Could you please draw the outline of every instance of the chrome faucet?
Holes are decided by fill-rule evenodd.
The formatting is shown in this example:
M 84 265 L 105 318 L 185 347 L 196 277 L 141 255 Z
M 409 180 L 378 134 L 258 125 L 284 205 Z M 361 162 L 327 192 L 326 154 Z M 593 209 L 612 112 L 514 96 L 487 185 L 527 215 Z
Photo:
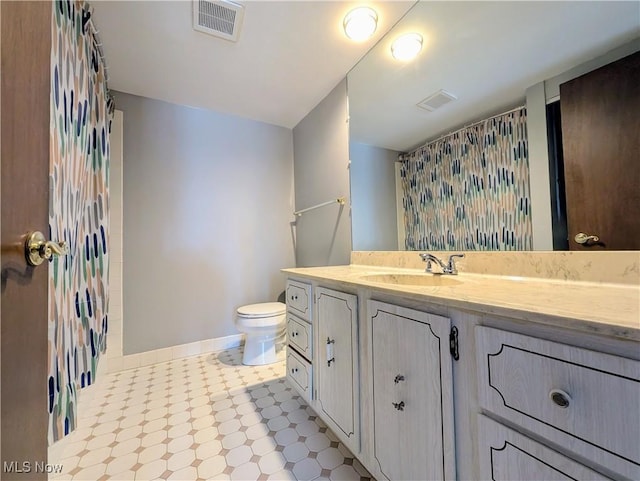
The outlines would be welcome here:
M 433 273 L 432 266 L 432 262 L 437 263 L 440 267 L 443 274 L 457 275 L 458 271 L 455 262 L 455 258 L 462 258 L 466 255 L 462 254 L 454 254 L 449 256 L 448 264 L 446 264 L 438 258 L 432 254 L 428 253 L 421 253 L 420 256 L 423 261 L 426 262 L 426 267 L 425 271 L 429 273 Z

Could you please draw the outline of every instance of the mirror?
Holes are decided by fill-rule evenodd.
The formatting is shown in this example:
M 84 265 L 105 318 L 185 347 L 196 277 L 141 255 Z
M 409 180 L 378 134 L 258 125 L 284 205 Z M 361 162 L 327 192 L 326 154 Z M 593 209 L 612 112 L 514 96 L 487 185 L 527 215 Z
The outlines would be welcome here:
M 533 242 L 522 244 L 523 249 L 552 249 L 550 184 L 546 124 L 546 104 L 558 98 L 558 84 L 600 66 L 588 63 L 628 47 L 637 49 L 640 9 L 638 2 L 439 2 L 419 1 L 409 11 L 367 54 L 347 75 L 349 106 L 350 166 L 353 250 L 393 250 L 405 248 L 404 218 L 403 193 L 398 154 L 413 152 L 419 147 L 474 123 L 526 104 L 526 123 L 528 134 L 526 183 L 531 195 L 530 211 Z M 423 38 L 423 49 L 413 61 L 400 62 L 391 56 L 391 43 L 404 33 L 419 33 Z M 456 98 L 432 111 L 417 106 L 422 100 L 443 90 Z M 440 217 L 452 214 L 440 211 Z M 487 250 L 486 244 L 478 248 Z

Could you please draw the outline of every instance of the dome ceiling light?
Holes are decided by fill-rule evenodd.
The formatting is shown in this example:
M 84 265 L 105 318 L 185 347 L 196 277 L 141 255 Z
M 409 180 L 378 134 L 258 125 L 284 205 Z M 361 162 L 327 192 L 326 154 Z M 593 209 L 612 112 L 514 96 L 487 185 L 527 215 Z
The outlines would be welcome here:
M 378 18 L 377 13 L 372 9 L 368 7 L 359 7 L 352 10 L 344 17 L 343 26 L 346 36 L 355 41 L 363 41 L 371 37 L 374 33 L 376 31 Z
M 394 58 L 401 61 L 409 61 L 416 57 L 421 50 L 422 49 L 423 39 L 421 35 L 417 33 L 408 33 L 397 38 L 391 45 L 391 53 Z

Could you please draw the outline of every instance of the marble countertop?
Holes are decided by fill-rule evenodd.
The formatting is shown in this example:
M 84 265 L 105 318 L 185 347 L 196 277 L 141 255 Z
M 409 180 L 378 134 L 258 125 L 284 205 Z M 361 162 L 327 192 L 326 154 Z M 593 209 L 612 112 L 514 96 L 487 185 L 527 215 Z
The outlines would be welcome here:
M 418 274 L 429 276 L 422 270 L 354 265 L 340 266 L 281 269 L 285 273 L 296 277 L 366 288 L 415 300 L 422 300 L 438 305 L 455 307 L 522 320 L 554 325 L 596 334 L 616 337 L 629 340 L 640 341 L 640 286 L 631 285 L 583 282 L 461 273 L 456 276 L 445 276 L 459 281 L 456 285 L 428 286 L 401 285 L 373 282 L 365 277 L 378 274 Z

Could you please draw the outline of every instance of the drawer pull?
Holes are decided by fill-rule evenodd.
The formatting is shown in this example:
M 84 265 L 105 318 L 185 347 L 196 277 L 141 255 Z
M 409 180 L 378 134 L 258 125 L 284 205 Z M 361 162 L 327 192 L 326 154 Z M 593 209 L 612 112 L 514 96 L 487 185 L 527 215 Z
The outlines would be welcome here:
M 292 295 L 291 298 L 292 302 L 293 301 L 298 299 L 298 296 L 296 295 Z
M 296 331 L 292 331 L 291 336 L 295 338 L 297 335 L 298 337 L 298 332 Z
M 569 394 L 564 391 L 556 389 L 552 389 L 549 394 L 550 399 L 558 406 L 562 408 L 568 408 L 571 402 L 571 398 Z
M 296 374 L 298 372 L 298 368 L 292 368 L 291 371 L 292 374 Z
M 397 374 L 394 379 L 394 383 L 397 384 L 400 382 L 405 380 L 405 376 L 403 375 Z
M 404 401 L 402 401 L 398 403 L 393 402 L 392 404 L 396 410 L 400 411 L 404 411 L 404 407 L 405 405 Z

